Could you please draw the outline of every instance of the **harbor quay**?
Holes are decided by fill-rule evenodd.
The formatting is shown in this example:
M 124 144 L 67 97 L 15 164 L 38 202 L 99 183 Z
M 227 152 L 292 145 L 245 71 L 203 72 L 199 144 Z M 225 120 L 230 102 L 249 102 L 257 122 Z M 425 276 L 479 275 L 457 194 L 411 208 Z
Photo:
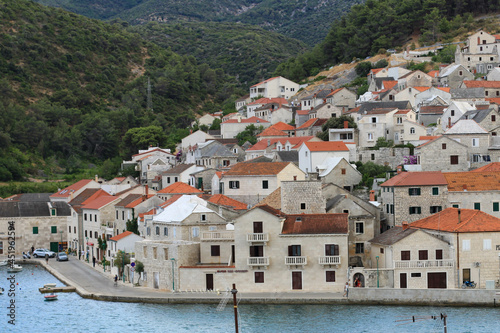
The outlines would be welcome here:
M 344 297 L 342 293 L 314 292 L 306 292 L 272 293 L 268 292 L 248 293 L 237 293 L 239 303 L 248 304 L 311 304 L 374 305 L 447 306 L 500 307 L 500 294 L 499 290 L 473 289 L 405 289 L 383 288 L 349 288 L 348 297 Z M 219 303 L 225 298 L 232 296 L 229 291 L 165 291 L 139 286 L 135 286 L 131 283 L 119 281 L 116 287 L 112 275 L 100 269 L 95 268 L 83 261 L 73 260 L 66 262 L 58 262 L 52 259 L 48 264 L 43 260 L 30 259 L 18 262 L 22 264 L 33 264 L 40 265 L 64 284 L 75 288 L 77 294 L 84 298 L 103 301 L 149 303 L 164 304 L 214 304 Z

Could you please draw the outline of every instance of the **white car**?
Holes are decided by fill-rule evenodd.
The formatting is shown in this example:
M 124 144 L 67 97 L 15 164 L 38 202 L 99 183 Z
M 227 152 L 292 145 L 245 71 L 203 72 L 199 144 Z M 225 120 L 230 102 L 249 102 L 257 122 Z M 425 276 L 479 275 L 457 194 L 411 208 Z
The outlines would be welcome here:
M 33 253 L 33 257 L 38 258 L 45 258 L 46 254 L 48 254 L 50 258 L 54 258 L 56 254 L 54 254 L 56 253 L 47 249 L 41 248 L 40 249 L 36 249 Z

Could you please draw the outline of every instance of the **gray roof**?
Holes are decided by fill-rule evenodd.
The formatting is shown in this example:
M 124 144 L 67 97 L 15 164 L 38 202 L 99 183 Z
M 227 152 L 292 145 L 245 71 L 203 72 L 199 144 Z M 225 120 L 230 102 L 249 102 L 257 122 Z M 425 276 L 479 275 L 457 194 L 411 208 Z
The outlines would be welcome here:
M 487 134 L 488 132 L 482 128 L 479 124 L 476 123 L 476 121 L 469 119 L 464 119 L 458 121 L 449 129 L 444 133 L 447 134 Z
M 464 88 L 450 89 L 451 98 L 454 99 L 471 99 L 484 98 L 485 96 L 485 92 L 484 87 L 479 87 L 481 88 Z
M 379 77 L 374 78 L 375 83 L 377 88 L 380 89 L 381 89 L 384 82 L 385 81 L 395 81 L 393 77 Z
M 124 207 L 129 204 L 142 197 L 142 194 L 129 194 L 115 205 L 115 207 Z
M 478 110 L 471 110 L 464 113 L 460 119 L 471 119 L 478 123 L 479 123 L 486 118 L 489 114 L 491 110 L 492 109 L 480 109 Z
M 361 104 L 358 113 L 362 114 L 366 111 L 370 111 L 377 108 L 390 108 L 407 109 L 411 108 L 410 102 L 408 101 L 390 101 L 388 102 L 368 102 Z
M 276 153 L 280 160 L 284 162 L 298 162 L 298 151 L 277 151 Z
M 339 194 L 334 197 L 326 202 L 326 209 L 327 213 L 329 211 L 337 205 L 340 201 L 344 200 L 346 196 L 343 194 Z
M 195 165 L 196 164 L 180 164 L 168 170 L 162 172 L 162 176 L 164 174 L 179 174 L 191 167 Z
M 49 202 L 44 202 L 38 201 L 30 202 L 8 201 L 2 201 L 0 204 L 0 217 L 46 217 L 50 216 L 50 210 Z M 51 202 L 50 205 L 54 208 L 56 208 L 56 216 L 71 216 L 71 211 L 70 206 L 65 202 L 61 201 Z
M 396 227 L 390 229 L 370 240 L 369 242 L 372 243 L 383 245 L 392 245 L 399 241 L 400 240 L 412 234 L 418 230 L 419 229 L 413 229 L 409 228 L 405 230 L 401 227 L 396 226 Z
M 324 90 L 320 90 L 313 93 L 303 98 L 302 99 L 302 100 L 317 99 L 323 99 L 327 97 L 332 91 L 331 89 L 326 89 Z
M 215 142 L 209 144 L 204 147 L 200 148 L 201 156 L 202 157 L 233 157 L 238 156 L 235 154 L 224 145 L 216 141 L 213 141 Z
M 10 197 L 9 201 L 30 202 L 49 202 L 50 200 L 50 196 L 54 193 L 24 193 L 20 194 L 17 194 L 11 198 Z

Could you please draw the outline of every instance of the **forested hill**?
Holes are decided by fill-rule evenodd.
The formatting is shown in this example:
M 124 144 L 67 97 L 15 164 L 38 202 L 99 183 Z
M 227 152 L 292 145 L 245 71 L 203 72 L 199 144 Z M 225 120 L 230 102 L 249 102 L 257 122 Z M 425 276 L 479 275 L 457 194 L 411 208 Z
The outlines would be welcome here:
M 60 167 L 62 172 L 70 173 L 87 167 L 89 162 L 100 164 L 107 159 L 116 164 L 150 143 L 172 147 L 193 119 L 196 112 L 219 110 L 226 99 L 240 97 L 246 91 L 237 89 L 235 81 L 220 69 L 211 69 L 207 64 L 200 64 L 193 56 L 182 56 L 143 40 L 139 35 L 128 32 L 119 24 L 112 25 L 54 8 L 45 7 L 27 0 L 0 0 L 0 180 L 19 179 L 27 172 L 35 175 L 41 170 L 49 175 L 51 167 Z M 151 84 L 150 104 L 148 102 L 148 78 Z M 149 137 L 155 142 L 144 142 L 144 137 Z
M 352 5 L 361 3 L 365 0 L 222 0 L 217 1 L 199 0 L 124 0 L 120 1 L 106 0 L 34 0 L 40 3 L 51 6 L 58 6 L 70 11 L 93 18 L 102 19 L 108 19 L 119 18 L 133 24 L 143 24 L 149 21 L 156 21 L 165 23 L 186 22 L 238 22 L 246 24 L 259 26 L 267 30 L 276 32 L 302 41 L 312 46 L 321 41 L 326 35 L 332 23 L 348 11 Z
M 354 59 L 361 59 L 375 54 L 381 50 L 402 46 L 408 42 L 412 34 L 417 33 L 420 37 L 419 43 L 430 45 L 439 40 L 446 42 L 452 41 L 455 37 L 466 33 L 482 23 L 474 20 L 479 16 L 500 11 L 500 2 L 495 0 L 369 0 L 362 4 L 353 6 L 350 12 L 332 25 L 327 37 L 311 51 L 280 65 L 276 74 L 284 76 L 293 80 L 299 80 L 310 75 L 315 75 L 319 70 L 341 62 L 350 62 Z M 498 31 L 498 26 L 491 28 Z

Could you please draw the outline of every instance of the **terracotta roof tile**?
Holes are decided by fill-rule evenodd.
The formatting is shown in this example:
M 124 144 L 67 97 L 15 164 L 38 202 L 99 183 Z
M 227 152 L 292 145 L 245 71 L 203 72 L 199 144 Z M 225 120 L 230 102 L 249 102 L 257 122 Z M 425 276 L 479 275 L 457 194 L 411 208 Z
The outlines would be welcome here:
M 428 171 L 426 172 L 402 172 L 396 175 L 382 184 L 381 186 L 420 186 L 443 185 L 449 184 L 441 171 Z
M 279 217 L 283 217 L 285 216 L 284 213 L 279 210 L 272 207 L 268 205 L 258 205 L 253 208 L 253 209 L 258 208 L 263 210 L 271 214 Z
M 343 141 L 320 141 L 316 142 L 306 142 L 304 143 L 312 153 L 314 150 L 315 152 L 326 151 L 349 151 L 348 147 L 347 147 Z
M 447 208 L 447 209 L 417 221 L 410 223 L 410 228 L 416 228 L 432 230 L 438 230 L 448 232 L 466 233 L 479 232 L 500 232 L 500 219 L 483 212 L 479 210 L 467 209 Z
M 467 88 L 496 88 L 496 89 L 500 88 L 500 81 L 478 81 L 472 80 L 474 81 L 464 80 L 463 83 Z
M 471 172 L 495 172 L 500 171 L 500 162 L 493 162 L 489 164 L 478 168 L 470 171 Z
M 284 131 L 294 130 L 295 128 L 294 126 L 287 124 L 283 122 L 279 122 L 270 127 L 273 127 L 279 130 Z
M 276 103 L 280 105 L 285 105 L 289 102 L 284 98 L 261 98 L 259 99 L 254 101 L 248 104 L 251 105 L 261 105 L 272 103 Z
M 500 105 L 500 98 L 485 98 L 485 100 L 490 102 L 491 103 L 495 104 Z
M 447 172 L 443 174 L 446 179 L 448 183 L 448 191 L 483 191 L 500 190 L 500 172 Z
M 225 173 L 223 174 L 223 178 L 227 176 L 244 176 L 267 175 L 276 175 L 281 172 L 284 168 L 293 163 L 287 162 L 258 162 L 256 163 L 238 163 Z
M 398 83 L 398 81 L 388 80 L 389 81 L 384 81 L 383 83 L 384 89 L 390 90 L 391 89 L 395 87 Z
M 419 140 L 433 140 L 439 137 L 440 136 L 421 136 L 420 135 Z
M 432 77 L 438 77 L 439 75 L 439 70 L 432 70 L 434 71 L 429 71 L 427 74 Z
M 446 87 L 436 87 L 436 89 L 438 89 L 448 93 L 450 93 L 450 89 L 452 88 Z
M 254 116 L 246 119 L 230 119 L 223 122 L 222 124 L 235 123 L 269 123 L 268 121 L 261 119 L 257 117 Z
M 259 205 L 267 205 L 278 210 L 281 209 L 281 187 L 279 187 L 267 196 L 262 201 L 257 204 Z
M 110 195 L 106 196 L 103 196 L 91 201 L 83 206 L 82 208 L 85 209 L 91 209 L 96 210 L 101 208 L 120 198 L 113 196 L 108 196 Z
M 304 136 L 302 137 L 296 137 L 276 138 L 272 138 L 268 140 L 261 140 L 257 142 L 257 143 L 247 150 L 248 151 L 254 151 L 263 150 L 270 146 L 271 146 L 279 142 L 283 145 L 287 144 L 286 143 L 286 142 L 290 142 L 290 144 L 294 146 L 299 145 L 314 138 L 313 136 Z
M 168 193 L 173 194 L 194 194 L 201 193 L 203 192 L 185 183 L 181 182 L 175 182 L 169 186 L 157 192 L 157 194 L 164 194 Z
M 117 241 L 126 237 L 134 233 L 130 231 L 126 231 L 122 233 L 115 236 L 111 238 L 110 239 L 110 240 L 115 241 Z
M 288 137 L 288 134 L 278 129 L 273 127 L 269 127 L 259 134 L 258 133 L 257 137 L 268 137 L 272 136 L 281 137 Z
M 234 199 L 228 197 L 222 194 L 217 194 L 212 196 L 206 201 L 208 201 L 218 205 L 230 207 L 236 210 L 246 210 L 247 208 L 247 204 L 241 202 Z
M 141 196 L 142 197 L 138 198 L 125 206 L 125 208 L 133 208 L 140 204 L 141 203 L 154 196 L 154 195 L 151 194 L 147 196 L 147 199 L 145 195 L 141 195 Z
M 312 118 L 308 120 L 303 124 L 299 127 L 296 129 L 301 129 L 308 128 L 312 126 L 313 126 L 316 121 L 316 118 Z
M 282 228 L 282 234 L 348 234 L 348 214 L 342 213 L 340 214 L 309 214 L 287 215 Z
M 52 198 L 61 197 L 70 197 L 72 193 L 79 190 L 83 187 L 85 186 L 93 180 L 91 179 L 83 179 L 53 194 L 49 196 Z

